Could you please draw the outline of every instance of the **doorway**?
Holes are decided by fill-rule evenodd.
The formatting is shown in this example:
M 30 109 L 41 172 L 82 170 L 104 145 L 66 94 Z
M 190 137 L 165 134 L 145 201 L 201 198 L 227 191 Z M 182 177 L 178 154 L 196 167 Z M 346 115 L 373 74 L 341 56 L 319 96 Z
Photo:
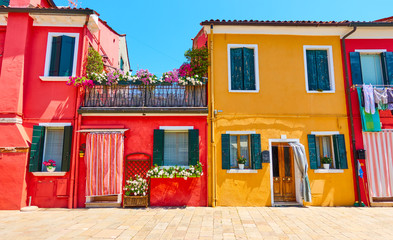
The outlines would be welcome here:
M 294 163 L 293 150 L 287 142 L 275 142 L 271 144 L 272 155 L 272 165 L 273 185 L 274 203 L 281 202 L 296 202 L 295 174 L 295 168 Z

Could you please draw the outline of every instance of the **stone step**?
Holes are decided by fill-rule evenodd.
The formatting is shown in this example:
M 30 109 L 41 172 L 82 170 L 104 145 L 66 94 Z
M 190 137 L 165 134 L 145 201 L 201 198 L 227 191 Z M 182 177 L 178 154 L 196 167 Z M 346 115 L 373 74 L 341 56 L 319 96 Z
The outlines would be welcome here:
M 86 202 L 85 204 L 86 208 L 120 208 L 122 204 L 116 201 L 95 201 L 93 202 Z

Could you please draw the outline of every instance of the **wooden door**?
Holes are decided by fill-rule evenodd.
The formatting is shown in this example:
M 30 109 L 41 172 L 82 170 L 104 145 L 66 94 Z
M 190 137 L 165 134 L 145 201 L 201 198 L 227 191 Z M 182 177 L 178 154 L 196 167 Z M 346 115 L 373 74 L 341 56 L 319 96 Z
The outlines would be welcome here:
M 291 147 L 286 143 L 277 143 L 272 146 L 273 168 L 273 177 L 274 199 L 275 202 L 287 202 L 296 201 L 295 181 L 294 176 L 294 168 L 293 151 Z

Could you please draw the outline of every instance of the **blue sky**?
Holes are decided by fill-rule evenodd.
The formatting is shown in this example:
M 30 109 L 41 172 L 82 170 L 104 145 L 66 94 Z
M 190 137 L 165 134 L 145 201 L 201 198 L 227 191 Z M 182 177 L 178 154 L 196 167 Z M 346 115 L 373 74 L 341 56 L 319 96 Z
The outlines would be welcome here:
M 393 0 L 327 0 L 323 1 L 313 0 L 198 0 L 191 1 L 182 0 L 79 0 L 79 7 L 91 8 L 98 12 L 101 18 L 106 21 L 118 32 L 127 35 L 127 40 L 131 65 L 134 74 L 138 69 L 146 69 L 158 75 L 178 67 L 185 61 L 184 52 L 192 46 L 192 38 L 197 34 L 201 27 L 200 22 L 211 19 L 274 20 L 333 20 L 337 21 L 344 20 L 351 20 L 368 21 L 393 16 Z M 68 6 L 68 0 L 54 0 L 58 6 Z

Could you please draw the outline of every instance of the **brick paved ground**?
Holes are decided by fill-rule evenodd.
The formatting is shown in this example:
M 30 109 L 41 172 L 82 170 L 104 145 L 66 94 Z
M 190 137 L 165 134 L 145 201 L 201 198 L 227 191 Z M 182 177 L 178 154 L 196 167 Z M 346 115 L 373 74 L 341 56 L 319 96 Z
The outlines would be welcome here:
M 61 209 L 44 209 L 34 212 L 25 213 L 17 211 L 0 211 L 0 239 L 123 239 L 261 239 L 385 239 L 393 239 L 393 208 L 320 208 L 316 207 L 302 208 L 285 207 L 281 208 L 234 207 L 228 208 L 221 207 L 217 208 L 160 208 L 138 209 L 79 209 L 75 210 Z

